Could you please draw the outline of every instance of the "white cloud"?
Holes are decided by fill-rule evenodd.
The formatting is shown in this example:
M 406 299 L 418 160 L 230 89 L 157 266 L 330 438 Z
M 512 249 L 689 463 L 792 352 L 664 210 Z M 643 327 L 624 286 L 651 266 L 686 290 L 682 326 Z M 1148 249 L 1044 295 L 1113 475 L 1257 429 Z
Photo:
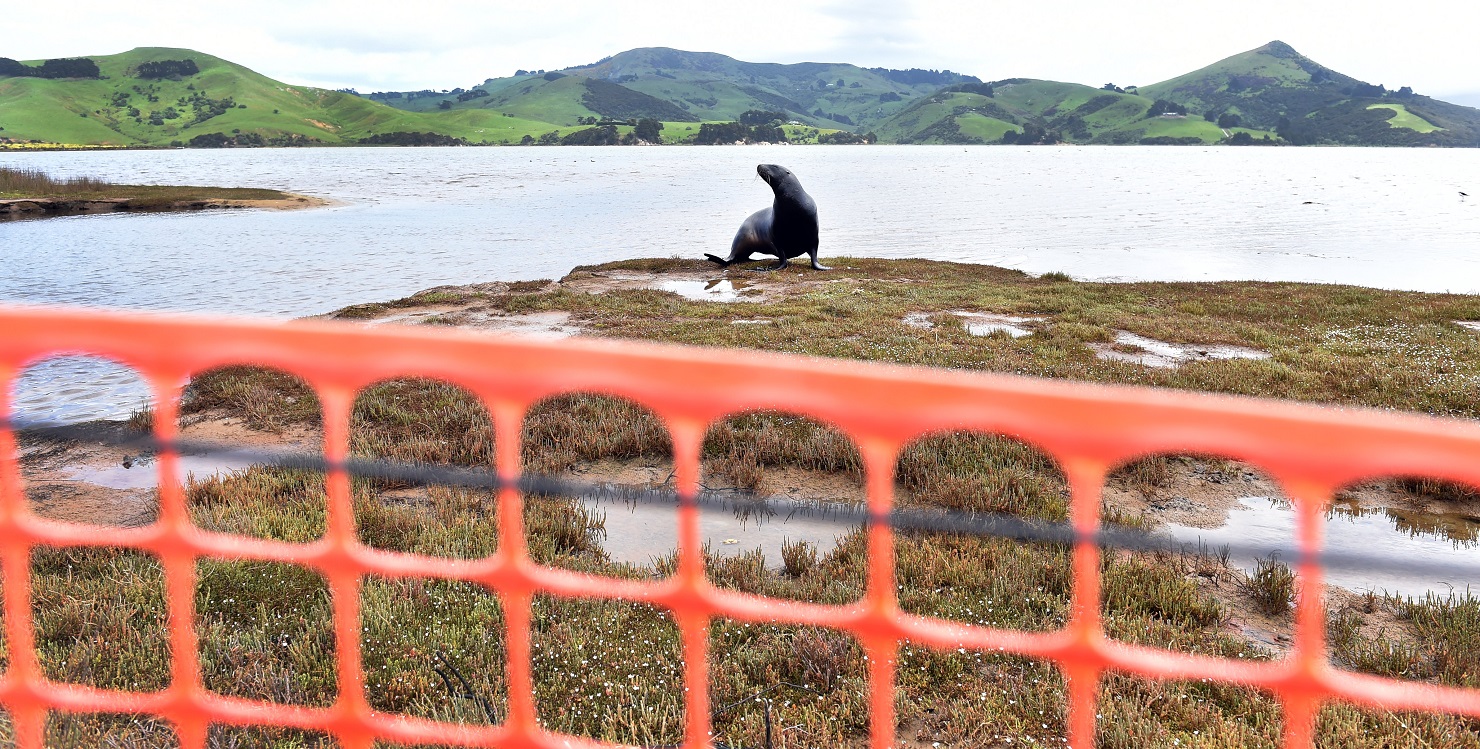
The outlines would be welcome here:
M 871 66 L 948 68 L 988 79 L 1023 75 L 1089 83 L 1148 84 L 1279 38 L 1325 65 L 1362 79 L 1437 94 L 1480 90 L 1480 74 L 1469 60 L 1475 17 L 1472 0 L 1429 0 L 1420 11 L 1373 0 L 1289 0 L 1276 11 L 1260 6 L 1176 3 L 1164 0 L 1106 3 L 1100 0 L 966 4 L 947 0 L 835 0 L 816 2 L 761 0 L 709 10 L 705 5 L 665 6 L 573 0 L 557 3 L 455 0 L 428 0 L 417 3 L 263 0 L 232 10 L 208 5 L 149 15 L 113 2 L 79 0 L 65 23 L 46 5 L 14 3 L 0 23 L 0 55 L 25 59 L 112 53 L 138 46 L 180 46 L 215 54 L 287 82 L 370 90 L 462 87 L 521 68 L 556 69 L 585 63 L 637 46 L 662 46 L 718 52 L 754 62 L 831 61 Z

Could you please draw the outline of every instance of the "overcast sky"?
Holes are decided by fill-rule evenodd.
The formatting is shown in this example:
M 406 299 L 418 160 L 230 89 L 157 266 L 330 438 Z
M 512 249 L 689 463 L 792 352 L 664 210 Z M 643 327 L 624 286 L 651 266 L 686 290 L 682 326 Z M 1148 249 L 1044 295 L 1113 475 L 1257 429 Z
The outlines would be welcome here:
M 991 2 L 931 0 L 748 0 L 738 3 L 678 3 L 469 0 L 382 2 L 378 0 L 257 0 L 234 4 L 146 5 L 85 0 L 69 3 L 65 15 L 46 3 L 9 3 L 0 18 L 0 56 L 24 59 L 116 53 L 138 46 L 187 47 L 226 58 L 282 81 L 362 91 L 465 87 L 519 69 L 556 69 L 584 64 L 633 47 L 660 46 L 720 53 L 756 62 L 847 62 L 864 66 L 946 68 L 988 79 L 1023 76 L 1087 83 L 1150 84 L 1203 66 L 1278 38 L 1326 66 L 1361 79 L 1437 96 L 1480 95 L 1480 68 L 1473 61 L 1479 12 L 1475 0 L 1431 0 L 1421 3 L 1395 3 L 1390 0 L 1287 0 L 1280 4 L 1078 0 Z

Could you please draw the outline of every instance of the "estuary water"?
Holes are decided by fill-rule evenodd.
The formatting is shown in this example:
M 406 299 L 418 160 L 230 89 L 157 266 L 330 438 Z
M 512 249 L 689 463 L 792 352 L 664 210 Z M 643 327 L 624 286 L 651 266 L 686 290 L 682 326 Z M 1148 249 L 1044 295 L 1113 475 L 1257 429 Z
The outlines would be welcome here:
M 315 210 L 84 216 L 0 223 L 0 303 L 37 303 L 294 317 L 405 295 L 434 285 L 560 277 L 573 266 L 633 257 L 723 255 L 740 220 L 772 199 L 754 165 L 769 162 L 790 166 L 820 206 L 824 256 L 915 257 L 1001 265 L 1034 273 L 1063 272 L 1080 279 L 1309 281 L 1431 291 L 1480 292 L 1480 150 L 1111 147 L 828 147 L 756 146 L 701 148 L 375 148 L 204 150 L 0 154 L 0 166 L 38 168 L 58 176 L 91 176 L 118 182 L 270 187 L 330 198 L 342 205 Z M 22 414 L 55 421 L 125 415 L 142 396 L 128 392 L 124 377 L 62 361 L 28 372 L 16 397 Z

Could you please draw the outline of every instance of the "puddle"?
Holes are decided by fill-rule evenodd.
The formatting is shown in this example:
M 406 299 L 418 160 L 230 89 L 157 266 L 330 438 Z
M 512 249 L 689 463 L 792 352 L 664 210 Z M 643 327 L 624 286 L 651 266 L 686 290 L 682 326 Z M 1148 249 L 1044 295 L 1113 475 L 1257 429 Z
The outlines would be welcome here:
M 783 542 L 808 541 L 816 546 L 821 556 L 836 548 L 838 537 L 846 534 L 850 528 L 842 523 L 808 515 L 789 516 L 783 511 L 766 518 L 739 517 L 733 512 L 716 509 L 706 509 L 701 512 L 701 530 L 703 541 L 709 544 L 712 556 L 735 557 L 761 548 L 768 567 L 778 569 L 782 566 L 781 546 Z M 642 503 L 634 504 L 591 498 L 582 498 L 587 507 L 605 515 L 606 536 L 602 545 L 612 561 L 644 566 L 672 552 L 677 546 L 677 505 Z M 773 505 L 784 500 L 772 500 Z
M 912 312 L 906 314 L 901 321 L 907 326 L 923 329 L 933 329 L 935 324 L 929 320 L 931 313 L 921 312 Z
M 961 318 L 963 327 L 973 336 L 988 336 L 998 332 L 1005 332 L 1014 338 L 1029 336 L 1033 331 L 1024 326 L 1043 322 L 1043 318 L 1035 317 L 1022 317 L 991 313 L 964 311 L 951 311 L 947 313 Z M 912 312 L 907 314 L 900 320 L 904 325 L 921 329 L 932 329 L 936 326 L 929 318 L 935 313 L 923 312 Z
M 731 321 L 731 325 L 769 325 L 773 323 L 773 321 L 769 319 L 739 319 Z
M 1119 330 L 1113 344 L 1097 343 L 1089 344 L 1100 359 L 1129 362 L 1157 368 L 1174 368 L 1193 361 L 1232 359 L 1269 359 L 1271 354 L 1256 349 L 1227 345 L 1177 344 L 1169 343 Z M 1121 350 L 1125 348 L 1138 349 L 1133 351 Z
M 1033 331 L 1023 326 L 1042 322 L 1044 318 L 1030 317 L 1021 317 L 997 314 L 962 311 L 953 311 L 952 314 L 962 318 L 963 325 L 970 334 L 976 336 L 988 336 L 998 332 L 1005 332 L 1013 338 L 1031 336 Z
M 749 284 L 743 281 L 736 282 L 729 279 L 713 279 L 709 280 L 669 280 L 660 282 L 657 286 L 659 289 L 676 293 L 690 300 L 728 302 L 741 301 L 741 293 Z
M 1480 321 L 1468 321 L 1454 320 L 1454 324 L 1468 329 L 1474 331 L 1480 332 Z
M 197 480 L 239 472 L 273 458 L 290 456 L 317 457 L 300 449 L 286 448 L 255 448 L 249 452 L 227 449 L 179 456 L 177 478 L 183 484 L 187 476 L 193 475 Z M 103 467 L 85 466 L 68 467 L 61 471 L 61 478 L 119 490 L 152 489 L 158 485 L 159 470 L 155 456 L 141 456 L 118 464 Z
M 1439 515 L 1395 508 L 1364 509 L 1351 504 L 1337 504 L 1328 511 L 1324 533 L 1327 552 L 1370 558 L 1360 569 L 1348 567 L 1326 569 L 1327 582 L 1357 592 L 1374 591 L 1421 597 L 1430 592 L 1446 596 L 1452 591 L 1462 593 L 1470 586 L 1480 595 L 1480 519 L 1453 515 Z M 1215 552 L 1223 544 L 1241 548 L 1230 556 L 1230 565 L 1252 572 L 1256 559 L 1275 551 L 1287 564 L 1298 558 L 1294 545 L 1295 509 L 1285 501 L 1264 497 L 1244 497 L 1230 513 L 1227 524 L 1213 530 L 1169 523 L 1162 529 L 1181 542 L 1202 543 Z M 1476 573 L 1458 577 L 1455 573 L 1426 574 L 1408 569 L 1387 569 L 1389 561 L 1473 566 Z

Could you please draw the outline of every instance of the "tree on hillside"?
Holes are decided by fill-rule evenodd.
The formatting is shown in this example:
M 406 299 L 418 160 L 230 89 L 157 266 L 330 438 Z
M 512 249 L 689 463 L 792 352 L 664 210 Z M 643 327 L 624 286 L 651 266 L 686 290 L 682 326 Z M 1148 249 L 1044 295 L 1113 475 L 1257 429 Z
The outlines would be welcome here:
M 60 78 L 91 78 L 95 79 L 101 77 L 101 72 L 95 62 L 87 58 L 69 58 L 65 59 L 48 59 L 37 70 L 38 77 L 55 79 Z
M 603 125 L 573 132 L 560 139 L 560 145 L 585 145 L 589 146 L 618 145 L 620 138 L 616 126 L 610 125 Z
M 183 60 L 164 60 L 141 63 L 135 70 L 135 76 L 141 79 L 169 79 L 176 80 L 198 74 L 199 68 L 192 58 Z M 358 92 L 352 90 L 347 92 L 359 96 Z
M 0 58 L 0 77 L 34 77 L 51 79 L 72 78 L 101 78 L 101 71 L 91 59 L 81 58 L 48 59 L 39 66 L 34 68 L 9 58 Z
M 660 132 L 663 128 L 663 124 L 655 119 L 647 118 L 643 118 L 638 120 L 633 132 L 638 139 L 651 143 L 661 143 L 661 138 Z
M 1062 141 L 1061 134 L 1031 123 L 1024 123 L 1021 132 L 1014 130 L 1009 130 L 1001 137 L 1000 142 L 1005 144 L 1028 145 L 1052 145 Z
M 1283 139 L 1294 145 L 1309 145 L 1315 143 L 1317 139 L 1315 131 L 1304 118 L 1293 120 L 1283 115 L 1278 121 L 1276 128 L 1277 134 Z
M 749 110 L 741 114 L 738 121 L 742 124 L 749 126 L 770 124 L 774 122 L 783 122 L 787 119 L 785 113 L 772 111 L 758 110 Z
M 1216 125 L 1221 128 L 1230 128 L 1239 127 L 1241 123 L 1241 117 L 1235 113 L 1225 112 L 1218 117 Z
M 1185 116 L 1187 113 L 1187 108 L 1183 105 L 1178 104 L 1162 99 L 1157 99 L 1148 110 L 1145 116 L 1149 118 L 1157 117 L 1163 114 L 1173 114 Z

